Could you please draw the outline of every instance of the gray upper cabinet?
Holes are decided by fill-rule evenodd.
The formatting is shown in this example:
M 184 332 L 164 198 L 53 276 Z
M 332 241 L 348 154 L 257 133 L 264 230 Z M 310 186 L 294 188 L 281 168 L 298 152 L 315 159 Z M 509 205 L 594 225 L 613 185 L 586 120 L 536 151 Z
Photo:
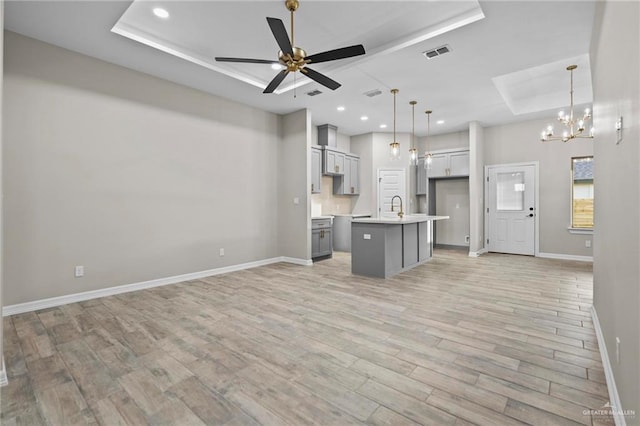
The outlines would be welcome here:
M 326 148 L 323 151 L 324 156 L 323 167 L 323 174 L 328 175 L 336 176 L 343 175 L 345 171 L 345 153 L 332 149 L 324 147 Z
M 456 151 L 436 153 L 432 154 L 432 161 L 427 170 L 427 177 L 430 178 L 455 177 L 463 177 L 469 175 L 469 150 L 459 150 Z
M 427 195 L 427 171 L 425 167 L 425 157 L 420 157 L 417 164 L 416 171 L 416 195 Z
M 322 179 L 322 150 L 318 148 L 312 147 L 311 150 L 311 193 L 320 193 L 322 188 L 321 189 Z
M 359 161 L 359 157 L 350 154 L 346 154 L 344 164 L 344 174 L 341 176 L 334 176 L 333 181 L 333 195 L 359 195 L 360 190 Z

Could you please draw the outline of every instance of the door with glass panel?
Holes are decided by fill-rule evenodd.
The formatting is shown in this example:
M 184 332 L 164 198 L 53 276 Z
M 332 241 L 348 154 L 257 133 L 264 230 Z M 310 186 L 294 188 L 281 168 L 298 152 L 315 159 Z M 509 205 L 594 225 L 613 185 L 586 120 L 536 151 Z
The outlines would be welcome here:
M 535 165 L 514 165 L 510 166 L 490 166 L 487 171 L 488 179 L 487 183 L 488 199 L 487 212 L 488 218 L 487 223 L 489 228 L 487 234 L 488 238 L 487 245 L 489 251 L 514 254 L 529 255 L 535 255 Z

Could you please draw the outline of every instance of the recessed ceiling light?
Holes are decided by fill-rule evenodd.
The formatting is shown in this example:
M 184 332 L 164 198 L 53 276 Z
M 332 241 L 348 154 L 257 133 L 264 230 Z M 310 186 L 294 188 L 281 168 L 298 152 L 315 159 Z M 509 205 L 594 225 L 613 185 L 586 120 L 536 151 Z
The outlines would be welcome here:
M 445 122 L 444 120 L 443 120 L 439 120 L 435 123 L 439 125 L 446 123 Z
M 343 106 L 338 106 L 337 109 L 339 111 L 344 111 L 345 109 L 345 107 Z
M 169 12 L 165 9 L 158 7 L 157 7 L 153 9 L 153 11 L 154 15 L 160 18 L 161 18 L 165 19 L 169 17 Z
M 282 66 L 278 63 L 273 63 L 271 66 L 272 69 L 275 70 L 281 70 L 282 68 Z
M 363 121 L 364 121 L 368 120 L 368 116 L 361 116 L 360 120 L 361 119 Z
M 388 127 L 387 126 L 386 124 L 380 124 L 380 126 L 379 127 L 383 129 Z

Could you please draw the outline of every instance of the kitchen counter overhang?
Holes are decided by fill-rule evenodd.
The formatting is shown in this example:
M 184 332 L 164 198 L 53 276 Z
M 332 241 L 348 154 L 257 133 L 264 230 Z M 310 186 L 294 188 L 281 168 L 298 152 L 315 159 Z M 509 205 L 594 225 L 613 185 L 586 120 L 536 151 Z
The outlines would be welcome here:
M 415 267 L 431 259 L 433 248 L 433 221 L 449 219 L 449 216 L 432 216 L 421 214 L 414 214 L 402 217 L 362 218 L 353 218 L 352 223 L 351 235 L 352 239 L 352 273 L 367 276 L 387 278 Z

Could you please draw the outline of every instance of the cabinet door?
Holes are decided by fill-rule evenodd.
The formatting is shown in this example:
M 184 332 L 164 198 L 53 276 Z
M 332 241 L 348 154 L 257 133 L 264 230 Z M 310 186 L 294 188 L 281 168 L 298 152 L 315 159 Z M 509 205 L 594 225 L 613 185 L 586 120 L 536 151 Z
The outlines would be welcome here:
M 338 174 L 344 174 L 345 172 L 345 162 L 346 158 L 344 154 L 336 152 L 335 155 L 335 173 Z
M 463 151 L 461 152 L 454 152 L 449 155 L 449 176 L 469 176 L 469 151 Z
M 322 151 L 316 148 L 311 148 L 311 193 L 321 193 L 322 171 Z
M 432 178 L 437 177 L 444 177 L 448 176 L 448 154 L 434 154 L 430 165 L 428 165 L 427 173 L 428 177 Z
M 312 258 L 316 257 L 321 256 L 321 231 L 323 230 L 318 229 L 316 230 L 312 230 Z
M 345 168 L 345 154 L 340 152 L 339 152 L 324 148 L 324 164 L 323 173 L 326 175 L 343 175 Z
M 350 178 L 349 185 L 346 189 L 350 195 L 358 195 L 360 191 L 360 187 L 359 185 L 360 181 L 359 176 L 359 157 L 352 157 L 348 156 L 347 158 L 349 162 L 349 176 Z
M 427 189 L 426 191 L 427 185 L 427 171 L 425 167 L 425 158 L 421 156 L 418 161 L 416 168 L 416 195 L 426 195 Z
M 320 229 L 319 252 L 319 256 L 323 256 L 328 255 L 332 253 L 332 233 L 330 228 L 326 228 L 321 230 Z

